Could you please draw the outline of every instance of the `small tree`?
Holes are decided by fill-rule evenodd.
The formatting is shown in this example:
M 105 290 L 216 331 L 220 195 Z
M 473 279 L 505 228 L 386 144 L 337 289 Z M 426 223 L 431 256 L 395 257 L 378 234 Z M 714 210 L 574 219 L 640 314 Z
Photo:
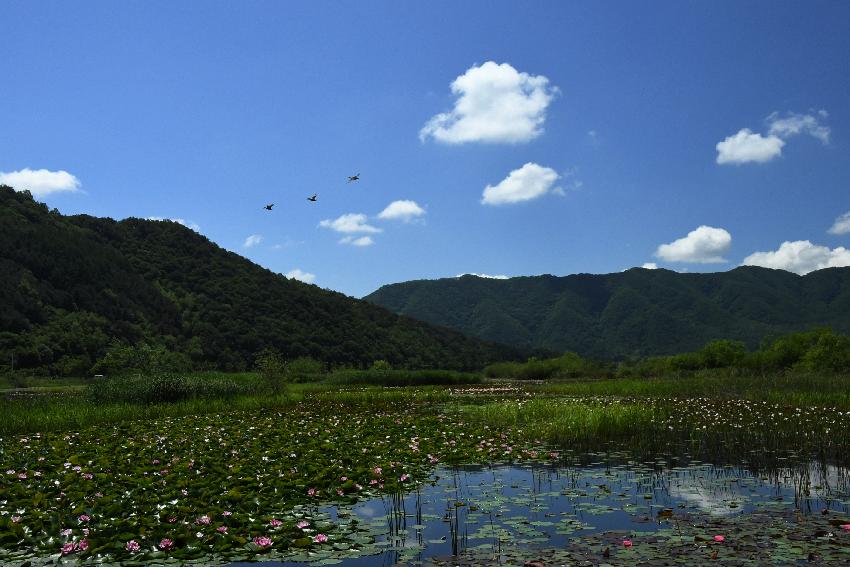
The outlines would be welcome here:
M 261 378 L 266 389 L 274 393 L 279 393 L 285 390 L 288 379 L 288 371 L 286 362 L 282 357 L 279 352 L 271 349 L 264 349 L 255 357 L 255 367 Z
M 392 365 L 386 360 L 384 359 L 374 360 L 370 368 L 372 372 L 386 373 L 392 370 Z

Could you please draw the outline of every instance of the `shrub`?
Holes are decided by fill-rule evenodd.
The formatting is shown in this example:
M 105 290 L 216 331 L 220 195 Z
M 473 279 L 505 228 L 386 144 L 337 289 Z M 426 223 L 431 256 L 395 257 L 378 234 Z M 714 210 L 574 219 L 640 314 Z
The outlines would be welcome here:
M 255 368 L 260 375 L 266 389 L 274 393 L 278 393 L 284 390 L 288 379 L 286 362 L 278 352 L 270 349 L 265 349 L 258 354 L 255 359 Z

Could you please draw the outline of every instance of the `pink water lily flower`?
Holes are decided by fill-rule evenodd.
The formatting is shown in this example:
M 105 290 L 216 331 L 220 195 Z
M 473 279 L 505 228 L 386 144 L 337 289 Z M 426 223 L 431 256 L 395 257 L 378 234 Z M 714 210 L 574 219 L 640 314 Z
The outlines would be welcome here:
M 320 533 L 313 537 L 313 541 L 316 543 L 324 543 L 328 541 L 328 536 L 324 534 Z
M 625 539 L 624 541 L 623 539 L 623 546 L 627 548 L 631 548 L 633 546 L 633 542 L 629 539 Z
M 84 551 L 88 550 L 89 546 L 89 542 L 85 539 L 81 539 L 76 545 L 76 549 L 80 551 Z
M 84 522 L 89 522 L 91 518 L 87 515 L 85 514 L 83 514 L 78 517 L 79 522 L 86 523 Z
M 272 539 L 268 537 L 264 536 L 258 536 L 253 539 L 254 544 L 260 547 L 268 547 L 272 545 Z
M 842 530 L 850 531 L 850 524 L 844 524 L 840 526 Z
M 66 543 L 61 546 L 61 553 L 62 555 L 66 555 L 72 553 L 73 553 L 75 548 L 74 543 L 70 542 Z
M 277 519 L 272 519 L 269 523 L 269 525 L 273 527 L 277 527 L 283 524 L 283 522 Z
M 140 544 L 134 540 L 129 540 L 126 544 L 126 548 L 128 552 L 134 553 L 139 552 L 141 548 Z
M 158 546 L 159 550 L 169 550 L 173 548 L 174 544 L 172 540 L 167 538 L 163 538 L 160 542 Z
M 308 527 L 309 527 L 310 523 L 309 522 L 305 520 L 301 520 L 295 525 L 300 529 L 304 529 Z
M 714 539 L 715 542 L 721 543 L 725 541 L 725 537 L 722 535 L 715 535 L 713 539 Z

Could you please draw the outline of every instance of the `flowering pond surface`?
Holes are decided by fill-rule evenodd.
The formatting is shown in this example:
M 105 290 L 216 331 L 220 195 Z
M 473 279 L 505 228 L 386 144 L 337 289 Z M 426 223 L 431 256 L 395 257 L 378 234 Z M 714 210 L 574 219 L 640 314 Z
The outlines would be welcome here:
M 537 560 L 545 564 L 632 565 L 696 564 L 721 559 L 725 565 L 850 562 L 850 520 L 846 455 L 848 422 L 844 413 L 830 408 L 789 408 L 763 403 L 706 400 L 532 399 L 526 391 L 459 390 L 448 393 L 414 390 L 393 393 L 368 391 L 305 399 L 286 408 L 130 422 L 72 432 L 35 433 L 0 438 L 0 565 L 240 565 L 251 562 L 363 565 L 518 565 Z
M 584 466 L 550 466 L 536 465 L 437 469 L 432 480 L 409 492 L 322 511 L 341 524 L 358 526 L 359 552 L 369 556 L 349 559 L 350 549 L 309 550 L 274 565 L 288 567 L 309 562 L 357 567 L 371 565 L 522 565 L 539 560 L 543 565 L 580 564 L 696 564 L 721 560 L 722 564 L 796 564 L 801 561 L 842 564 L 850 561 L 850 530 L 844 527 L 850 506 L 847 471 L 832 467 L 791 467 L 760 476 L 742 468 L 695 462 L 673 466 L 668 462 L 607 464 L 612 455 L 596 455 L 600 462 Z

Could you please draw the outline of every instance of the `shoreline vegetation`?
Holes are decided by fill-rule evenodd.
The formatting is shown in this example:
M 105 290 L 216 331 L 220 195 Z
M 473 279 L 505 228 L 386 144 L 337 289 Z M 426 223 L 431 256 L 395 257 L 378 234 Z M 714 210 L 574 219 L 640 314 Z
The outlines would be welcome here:
M 453 389 L 476 385 L 513 388 L 520 384 L 525 396 L 536 399 L 601 397 L 633 401 L 697 397 L 757 401 L 784 406 L 850 409 L 850 338 L 827 329 L 795 333 L 764 342 L 760 348 L 749 352 L 741 342 L 717 340 L 694 352 L 614 363 L 590 361 L 570 352 L 556 358 L 492 364 L 479 373 L 438 370 L 411 370 L 394 368 L 385 360 L 376 360 L 369 369 L 333 368 L 308 356 L 286 361 L 278 352 L 267 350 L 257 354 L 254 372 L 187 372 L 168 366 L 169 357 L 145 345 L 121 348 L 110 357 L 108 376 L 95 378 L 52 378 L 27 376 L 23 373 L 0 375 L 0 394 L 4 411 L 0 415 L 0 435 L 44 431 L 55 431 L 128 421 L 232 411 L 288 408 L 303 402 L 319 403 L 340 398 L 354 404 L 404 402 L 404 387 L 414 388 L 432 404 L 454 404 Z

